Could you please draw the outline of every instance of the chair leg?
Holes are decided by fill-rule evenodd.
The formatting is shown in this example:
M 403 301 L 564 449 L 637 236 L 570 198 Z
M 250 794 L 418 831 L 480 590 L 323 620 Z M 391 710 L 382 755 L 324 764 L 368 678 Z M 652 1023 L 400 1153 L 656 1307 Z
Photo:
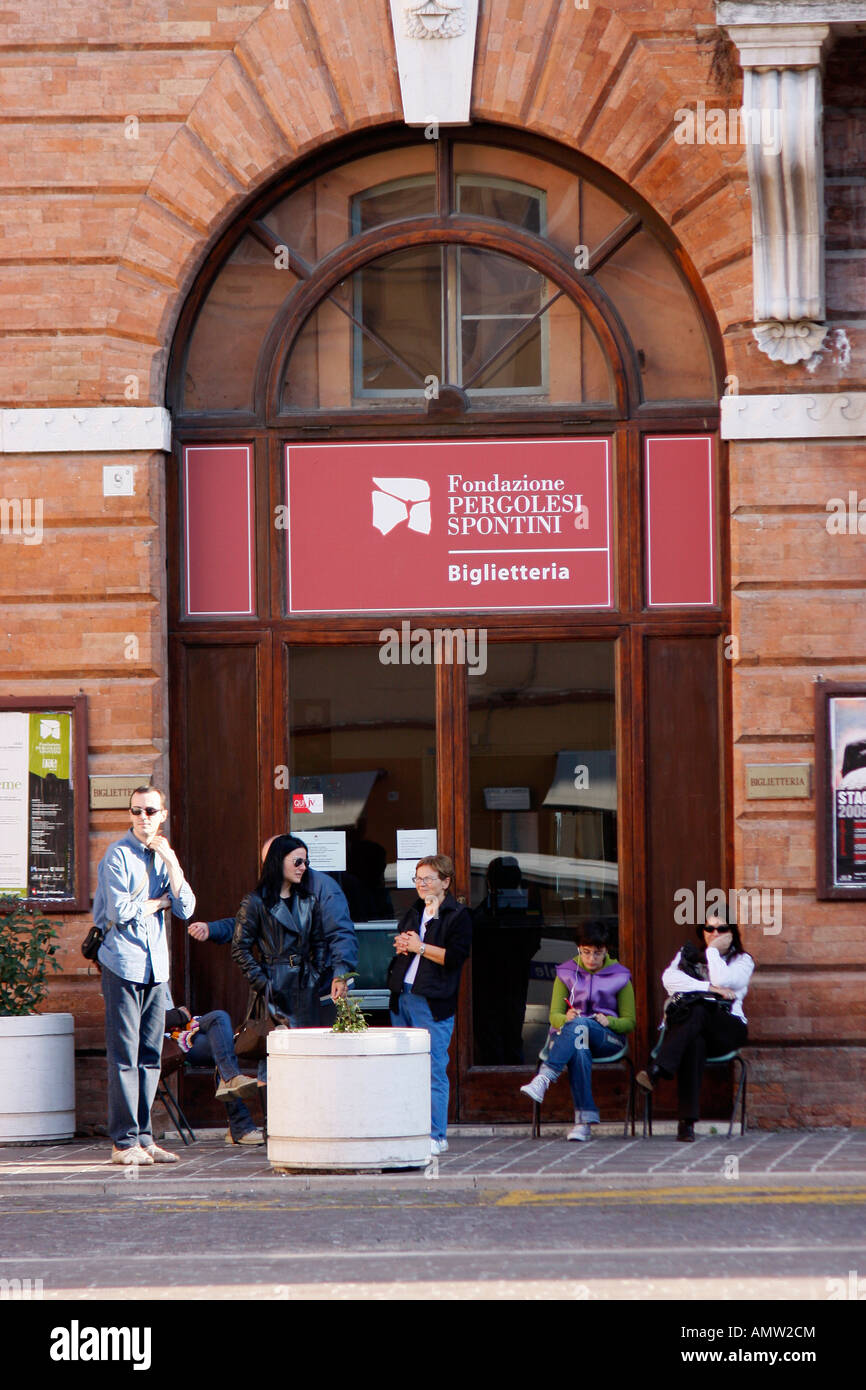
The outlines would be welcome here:
M 170 1118 L 176 1126 L 184 1145 L 188 1147 L 191 1142 L 196 1142 L 196 1137 L 178 1102 L 172 1095 L 164 1079 L 160 1078 L 157 1094 Z
M 531 1134 L 533 1139 L 540 1139 L 541 1117 L 541 1106 L 537 1101 L 533 1101 L 533 1108 L 532 1129 Z
M 643 1092 L 643 1139 L 652 1138 L 652 1092 Z
M 738 1108 L 740 1109 L 740 1129 L 741 1137 L 745 1132 L 745 1104 L 746 1082 L 746 1066 L 742 1058 L 738 1056 L 732 1059 L 734 1063 L 738 1062 L 740 1066 L 738 1084 L 735 1092 L 727 1136 L 729 1139 L 732 1135 Z
M 628 1091 L 625 1120 L 624 1124 L 623 1137 L 628 1138 L 629 1120 L 631 1124 L 631 1136 L 635 1137 L 636 1084 L 634 1066 L 630 1057 L 626 1056 L 622 1059 L 626 1066 Z

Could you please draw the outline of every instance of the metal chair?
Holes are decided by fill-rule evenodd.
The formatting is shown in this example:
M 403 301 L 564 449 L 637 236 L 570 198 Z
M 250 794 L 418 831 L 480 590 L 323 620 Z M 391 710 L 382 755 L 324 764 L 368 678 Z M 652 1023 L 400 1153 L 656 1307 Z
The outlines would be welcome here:
M 739 1063 L 740 1071 L 726 1138 L 731 1138 L 738 1107 L 740 1108 L 740 1133 L 744 1136 L 746 1125 L 747 1076 L 747 1065 L 738 1048 L 723 1054 L 705 1059 L 705 1067 L 720 1067 L 728 1064 Z M 643 1138 L 652 1137 L 652 1092 L 644 1092 L 643 1117 Z M 659 1037 L 650 1055 L 652 1061 L 656 1059 L 664 1037 L 665 1028 L 663 1024 L 660 1029 Z
M 180 1054 L 163 1058 L 156 1097 L 163 1105 L 169 1117 L 175 1125 L 185 1146 L 196 1141 L 196 1137 L 178 1101 L 169 1090 L 166 1078 L 183 1070 L 185 1058 Z
M 628 1051 L 628 1038 L 625 1036 L 621 1049 L 608 1057 L 591 1059 L 593 1068 L 603 1067 L 621 1063 L 625 1065 L 628 1076 L 626 1111 L 623 1132 L 623 1137 L 628 1137 L 629 1123 L 631 1127 L 631 1136 L 635 1137 L 636 1086 L 634 1065 Z M 532 1139 L 540 1138 L 541 1126 L 541 1104 L 533 1101 Z M 536 1066 L 536 1074 L 549 1055 L 549 1039 L 540 1051 Z

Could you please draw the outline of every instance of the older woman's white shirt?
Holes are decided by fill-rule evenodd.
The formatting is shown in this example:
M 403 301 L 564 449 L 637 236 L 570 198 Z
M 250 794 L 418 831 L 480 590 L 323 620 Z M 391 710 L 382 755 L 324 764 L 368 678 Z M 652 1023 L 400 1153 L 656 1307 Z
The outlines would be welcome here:
M 735 956 L 730 962 L 726 962 L 716 947 L 710 946 L 706 948 L 709 981 L 696 980 L 679 969 L 681 953 L 679 952 L 661 976 L 663 985 L 669 995 L 685 992 L 708 991 L 712 984 L 733 990 L 736 998 L 731 1003 L 731 1014 L 747 1022 L 741 1003 L 746 996 L 755 962 L 752 957 L 746 953 Z

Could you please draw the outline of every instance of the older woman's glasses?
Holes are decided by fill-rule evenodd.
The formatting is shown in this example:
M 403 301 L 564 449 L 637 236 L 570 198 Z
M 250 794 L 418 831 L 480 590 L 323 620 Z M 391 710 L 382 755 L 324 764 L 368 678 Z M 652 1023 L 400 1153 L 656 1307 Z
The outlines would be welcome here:
M 412 880 L 417 887 L 427 887 L 434 886 L 439 881 L 438 878 L 416 877 Z

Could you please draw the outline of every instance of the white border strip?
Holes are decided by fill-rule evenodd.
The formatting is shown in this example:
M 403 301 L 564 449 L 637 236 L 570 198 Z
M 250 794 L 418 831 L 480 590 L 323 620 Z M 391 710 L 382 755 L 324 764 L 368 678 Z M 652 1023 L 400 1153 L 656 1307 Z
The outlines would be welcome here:
M 717 600 L 715 576 L 716 570 L 715 533 L 717 522 L 713 482 L 713 440 L 711 436 L 663 436 L 647 435 L 645 439 L 645 500 L 646 522 L 647 592 L 647 605 L 654 608 L 678 608 L 717 607 Z M 709 516 L 709 536 L 710 600 L 684 600 L 668 603 L 658 602 L 653 599 L 652 592 L 651 496 L 650 479 L 650 446 L 655 443 L 673 442 L 705 442 L 708 448 L 707 468 L 708 474 Z
M 184 483 L 183 494 L 185 553 L 184 569 L 185 575 L 184 614 L 188 617 L 254 616 L 253 594 L 254 564 L 255 560 L 252 473 L 253 462 L 251 444 L 241 445 L 205 445 L 184 447 L 183 472 Z M 188 455 L 194 452 L 212 452 L 217 451 L 243 451 L 247 456 L 247 539 L 248 561 L 248 605 L 246 610 L 192 610 L 189 606 L 191 580 L 190 563 Z
M 0 453 L 51 453 L 151 451 L 169 452 L 171 448 L 171 417 L 167 408 L 154 406 L 134 407 L 86 407 L 67 409 L 0 409 Z
M 740 440 L 830 438 L 866 438 L 866 391 L 852 391 L 843 393 L 796 393 L 780 395 L 726 395 L 721 398 L 721 438 L 725 440 Z
M 287 524 L 286 532 L 287 615 L 291 617 L 317 615 L 376 615 L 386 613 L 455 613 L 557 611 L 586 610 L 604 612 L 612 609 L 612 582 L 613 544 L 611 534 L 611 489 L 610 466 L 611 438 L 602 436 L 592 438 L 552 436 L 532 439 L 410 440 L 388 443 L 353 441 L 336 441 L 285 444 L 285 464 Z M 576 443 L 603 443 L 606 496 L 606 547 L 581 548 L 578 553 L 607 553 L 607 604 L 549 604 L 459 605 L 362 609 L 313 609 L 293 610 L 291 588 L 291 510 L 290 451 L 339 447 L 387 449 L 461 447 L 496 444 L 507 446 L 522 446 L 535 443 L 566 445 Z M 552 548 L 532 553 L 566 553 Z M 487 554 L 507 552 L 478 551 Z M 447 553 L 477 553 L 453 551 Z

